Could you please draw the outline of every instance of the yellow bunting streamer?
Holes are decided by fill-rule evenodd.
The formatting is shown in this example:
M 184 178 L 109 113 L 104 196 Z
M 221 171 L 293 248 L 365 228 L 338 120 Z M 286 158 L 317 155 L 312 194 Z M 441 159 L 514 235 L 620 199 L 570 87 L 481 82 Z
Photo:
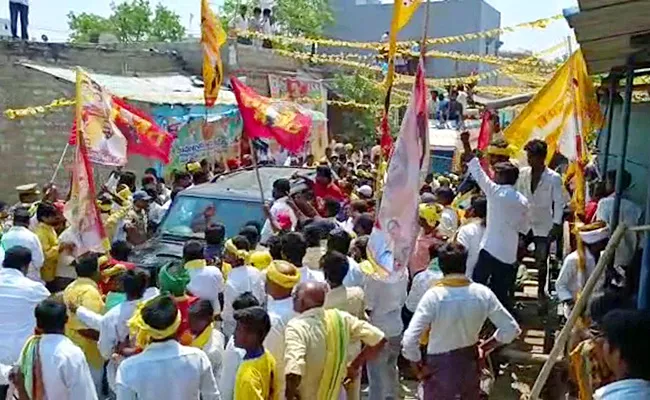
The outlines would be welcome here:
M 386 46 L 386 43 L 380 42 L 355 42 L 321 38 L 309 38 L 280 35 L 266 35 L 258 32 L 247 31 L 243 32 L 237 32 L 237 36 L 245 38 L 253 38 L 267 40 L 285 45 L 294 44 L 308 46 L 315 44 L 322 46 L 335 47 L 364 49 L 369 50 L 378 50 Z M 434 38 L 429 38 L 426 43 L 431 45 L 455 43 L 484 38 L 496 37 L 506 33 L 513 32 L 518 29 L 546 29 L 551 22 L 564 18 L 561 14 L 550 17 L 518 24 L 513 26 L 454 36 Z M 410 41 L 398 42 L 398 46 L 410 46 Z
M 38 114 L 42 114 L 53 110 L 59 108 L 72 106 L 76 103 L 74 99 L 57 99 L 46 105 L 29 107 L 21 109 L 8 109 L 4 111 L 4 115 L 11 120 L 28 116 L 33 116 Z

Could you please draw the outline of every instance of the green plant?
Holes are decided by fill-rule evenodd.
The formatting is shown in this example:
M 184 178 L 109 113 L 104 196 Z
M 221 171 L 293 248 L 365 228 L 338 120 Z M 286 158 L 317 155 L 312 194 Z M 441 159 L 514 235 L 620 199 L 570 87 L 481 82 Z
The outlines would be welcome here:
M 185 28 L 180 22 L 179 15 L 159 3 L 153 11 L 148 0 L 132 0 L 119 4 L 111 3 L 112 14 L 107 18 L 94 14 L 84 13 L 76 14 L 72 11 L 68 15 L 68 24 L 71 31 L 70 38 L 71 42 L 96 42 L 98 37 L 102 33 L 113 33 L 120 42 L 157 41 L 177 41 L 183 39 L 185 35 Z

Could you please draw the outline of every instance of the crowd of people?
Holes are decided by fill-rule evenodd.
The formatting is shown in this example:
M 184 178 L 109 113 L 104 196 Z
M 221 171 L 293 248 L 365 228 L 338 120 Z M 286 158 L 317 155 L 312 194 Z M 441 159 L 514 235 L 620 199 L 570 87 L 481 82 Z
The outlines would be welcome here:
M 222 165 L 191 161 L 166 184 L 152 168 L 145 171 L 139 186 L 133 172 L 114 173 L 99 193 L 97 203 L 112 248 L 105 254 L 80 252 L 63 214 L 64 203 L 55 185 L 18 187 L 19 204 L 1 207 L 0 261 L 0 399 L 275 399 L 360 399 L 365 369 L 369 399 L 401 399 L 400 373 L 419 380 L 421 399 L 478 399 L 486 395 L 483 383 L 486 356 L 521 335 L 515 304 L 516 275 L 523 256 L 532 255 L 537 270 L 539 310 L 547 309 L 553 273 L 547 275 L 549 251 L 562 236 L 562 227 L 570 214 L 572 183 L 546 164 L 547 144 L 534 139 L 525 146 L 528 167 L 518 167 L 505 140 L 495 140 L 483 156 L 470 148 L 467 134 L 461 135 L 464 149 L 458 174 L 427 175 L 421 188 L 418 212 L 420 228 L 407 268 L 382 277 L 367 250 L 379 206 L 392 200 L 381 196 L 381 174 L 386 170 L 379 144 L 365 152 L 343 143 L 331 146 L 322 160 L 291 158 L 288 163 L 315 169 L 315 180 L 299 175 L 273 182 L 273 201 L 263 206 L 266 220 L 246 222 L 235 236 L 228 237 L 215 209 L 206 210 L 200 230 L 204 240 L 188 240 L 183 245 L 182 262 L 169 262 L 154 270 L 135 264 L 130 252 L 151 237 L 178 193 L 223 172 Z M 569 351 L 579 398 L 618 399 L 650 398 L 650 365 L 647 361 L 650 317 L 632 306 L 639 252 L 638 237 L 628 233 L 608 274 L 601 279 L 586 316 L 591 323 L 580 329 Z M 581 269 L 577 249 L 564 258 L 555 286 L 558 298 L 568 310 L 574 305 L 609 238 L 614 174 L 608 174 L 603 181 L 590 180 L 590 200 L 576 234 L 586 246 L 585 267 Z M 635 226 L 642 215 L 637 205 L 624 199 L 620 220 Z M 248 165 L 250 156 L 226 165 L 230 170 Z M 291 193 L 294 182 L 303 181 L 308 189 L 301 193 Z

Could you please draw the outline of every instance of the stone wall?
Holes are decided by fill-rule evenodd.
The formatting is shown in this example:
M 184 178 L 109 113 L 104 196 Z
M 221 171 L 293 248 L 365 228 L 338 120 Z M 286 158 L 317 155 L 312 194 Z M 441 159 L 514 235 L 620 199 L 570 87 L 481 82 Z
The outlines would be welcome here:
M 24 61 L 63 67 L 81 66 L 93 72 L 122 75 L 180 72 L 183 68 L 182 59 L 166 53 L 162 54 L 141 49 L 115 49 L 99 47 L 83 47 L 54 44 L 11 42 L 0 42 L 0 110 L 47 104 L 54 99 L 74 97 L 74 85 L 54 78 L 46 74 L 23 67 L 19 63 Z M 67 141 L 73 117 L 74 109 L 70 107 L 44 114 L 11 120 L 0 115 L 0 158 L 4 177 L 0 181 L 0 199 L 10 203 L 18 201 L 13 187 L 26 183 L 44 184 L 50 180 Z M 69 168 L 60 171 L 56 181 L 67 190 L 70 175 Z M 134 157 L 128 167 L 139 172 L 148 164 L 146 160 Z M 65 166 L 69 166 L 73 152 L 68 150 Z M 106 174 L 106 168 L 97 168 L 97 174 Z
M 128 76 L 180 73 L 191 75 L 201 75 L 202 56 L 199 42 L 118 44 L 96 45 L 73 45 L 61 43 L 31 43 L 0 41 L 0 111 L 47 104 L 55 99 L 74 97 L 74 85 L 41 72 L 22 67 L 21 62 L 61 67 L 81 66 L 92 72 Z M 13 120 L 9 120 L 0 114 L 0 158 L 4 176 L 0 181 L 0 200 L 12 203 L 16 201 L 15 186 L 26 183 L 44 184 L 50 180 L 66 144 L 73 119 L 74 108 L 68 107 L 44 114 Z M 222 47 L 222 54 L 226 75 L 231 74 L 246 76 L 248 84 L 261 93 L 269 95 L 268 73 L 293 75 L 304 66 L 291 58 L 277 56 L 270 50 L 232 44 Z M 56 182 L 66 191 L 69 185 L 70 173 L 69 165 L 74 151 L 68 151 L 63 168 L 58 175 Z M 139 174 L 151 163 L 139 157 L 130 157 L 128 168 Z M 107 167 L 95 166 L 98 182 L 108 171 Z M 318 70 L 308 69 L 312 77 L 319 78 Z M 148 112 L 148 104 L 135 104 Z

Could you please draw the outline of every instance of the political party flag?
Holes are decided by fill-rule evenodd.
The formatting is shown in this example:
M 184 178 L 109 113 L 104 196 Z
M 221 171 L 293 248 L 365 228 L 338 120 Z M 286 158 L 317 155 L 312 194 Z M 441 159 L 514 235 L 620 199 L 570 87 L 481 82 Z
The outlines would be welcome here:
M 604 119 L 598 103 L 593 83 L 587 72 L 586 65 L 581 50 L 577 50 L 569 59 L 555 74 L 552 78 L 535 96 L 504 131 L 504 136 L 508 143 L 519 152 L 518 158 L 523 158 L 523 148 L 528 141 L 534 139 L 540 139 L 546 141 L 548 145 L 548 161 L 557 150 L 571 161 L 577 160 L 585 156 L 584 140 L 602 126 Z
M 393 14 L 390 27 L 389 38 L 388 63 L 388 72 L 386 78 L 386 87 L 390 88 L 392 85 L 394 77 L 395 66 L 394 64 L 397 47 L 397 35 L 408 23 L 422 2 L 422 0 L 396 0 L 393 4 Z M 390 97 L 390 92 L 386 95 Z
M 238 103 L 244 126 L 244 133 L 249 139 L 262 138 L 273 138 L 284 148 L 293 153 L 303 150 L 306 138 L 312 127 L 312 117 L 308 110 L 295 103 L 261 96 L 249 87 L 240 82 L 237 78 L 231 77 L 231 84 Z
M 427 91 L 424 77 L 423 60 L 421 59 L 418 66 L 414 88 L 389 165 L 381 203 L 375 224 L 369 239 L 367 248 L 368 258 L 374 269 L 374 274 L 380 278 L 390 279 L 405 269 L 413 249 L 416 238 L 420 230 L 418 216 L 419 195 L 421 171 L 427 170 L 429 158 L 427 102 Z
M 110 246 L 97 208 L 95 192 L 95 186 L 92 166 L 89 159 L 84 136 L 84 130 L 79 130 L 79 142 L 76 147 L 72 170 L 72 177 L 70 197 L 64 208 L 64 215 L 69 224 L 69 228 L 74 238 L 78 254 L 82 254 L 90 251 L 103 253 L 107 251 Z M 84 74 L 78 71 L 77 76 L 77 96 L 81 98 L 84 82 Z M 83 102 L 77 101 L 76 116 L 78 125 L 82 125 Z
M 212 107 L 215 103 L 217 99 L 223 78 L 223 66 L 220 51 L 220 47 L 227 42 L 226 32 L 222 28 L 220 21 L 215 15 L 211 9 L 207 0 L 202 0 L 201 9 L 201 41 L 203 52 L 203 72 L 204 88 L 205 106 Z
M 149 115 L 124 101 L 114 96 L 94 81 L 83 70 L 77 70 L 78 79 L 81 83 L 77 96 L 77 103 L 81 110 L 79 118 L 75 118 L 71 132 L 69 143 L 74 146 L 77 142 L 78 127 L 81 126 L 86 149 L 86 155 L 91 162 L 98 164 L 113 166 L 122 166 L 126 164 L 128 154 L 137 154 L 149 158 L 157 159 L 165 164 L 169 162 L 171 149 L 174 137 L 157 125 Z

